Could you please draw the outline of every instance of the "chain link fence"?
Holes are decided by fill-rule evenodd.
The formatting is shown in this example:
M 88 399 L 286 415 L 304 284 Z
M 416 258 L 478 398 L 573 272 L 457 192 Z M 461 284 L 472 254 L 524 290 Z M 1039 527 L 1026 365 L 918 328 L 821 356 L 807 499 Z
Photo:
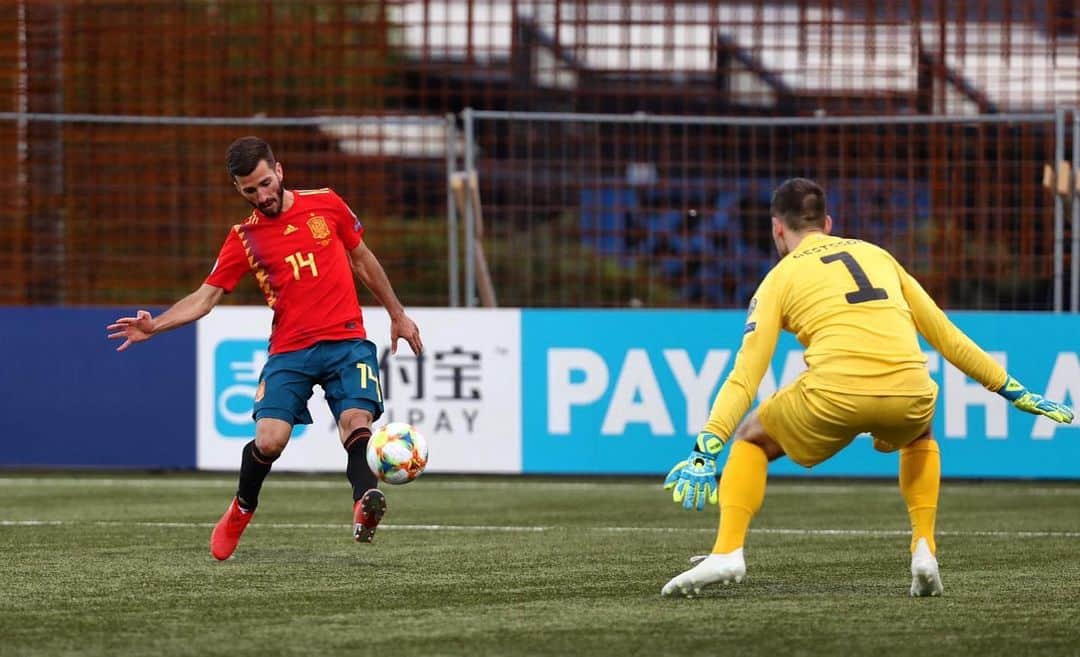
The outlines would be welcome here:
M 199 118 L 0 113 L 0 183 L 13 192 L 0 212 L 0 304 L 168 304 L 200 284 L 229 226 L 247 215 L 248 207 L 232 189 L 223 165 L 224 148 L 237 136 L 253 133 L 268 139 L 282 162 L 290 188 L 333 186 L 365 220 L 370 242 L 407 304 L 439 306 L 478 301 L 471 224 L 455 210 L 447 181 L 458 168 L 478 172 L 486 262 L 500 306 L 742 307 L 775 259 L 769 232 L 769 194 L 781 180 L 796 174 L 816 179 L 826 187 L 837 232 L 878 242 L 896 254 L 944 306 L 955 309 L 1078 310 L 1080 203 L 1045 186 L 1044 169 L 1051 163 L 1077 159 L 1080 116 L 1066 112 L 954 117 L 771 118 L 464 112 L 461 120 L 401 117 Z M 262 303 L 260 292 L 250 284 L 229 297 L 234 303 Z
M 500 303 L 517 306 L 636 306 L 743 307 L 776 258 L 770 236 L 769 203 L 772 190 L 787 177 L 802 176 L 817 180 L 827 191 L 835 232 L 877 243 L 892 251 L 944 306 L 959 309 L 1042 310 L 1077 306 L 1077 203 L 1071 204 L 1072 220 L 1066 222 L 1067 201 L 1044 187 L 1044 168 L 1049 162 L 1064 160 L 1071 141 L 1064 112 L 968 116 L 770 118 L 526 113 L 466 110 L 467 163 L 478 171 L 487 239 L 484 246 Z
M 224 166 L 225 148 L 237 137 L 253 133 L 269 141 L 282 165 L 288 188 L 333 187 L 365 222 L 368 240 L 409 305 L 446 305 L 448 296 L 449 258 L 447 247 L 446 172 L 450 119 L 397 117 L 204 118 L 13 113 L 0 113 L 0 185 L 10 193 L 0 212 L 0 304 L 169 304 L 199 285 L 208 272 L 231 225 L 245 219 L 251 209 L 234 189 Z M 263 303 L 256 285 L 244 283 L 229 299 L 235 303 Z
M 444 158 L 461 156 L 442 117 L 466 107 L 587 114 L 597 119 L 474 117 L 474 149 L 488 229 L 484 243 L 500 305 L 737 306 L 771 258 L 760 213 L 771 186 L 788 175 L 811 175 L 829 187 L 839 230 L 883 241 L 926 281 L 941 302 L 955 308 L 1077 308 L 1077 204 L 1040 186 L 1043 165 L 1076 158 L 1075 131 L 1054 108 L 1080 105 L 1080 14 L 1074 1 L 913 3 L 895 0 L 845 2 L 478 0 L 11 0 L 0 13 L 0 181 L 13 195 L 0 211 L 0 304 L 168 303 L 203 278 L 227 226 L 247 211 L 240 197 L 229 191 L 219 160 L 234 137 L 254 131 L 274 143 L 292 186 L 334 186 L 368 220 L 372 242 L 408 304 L 440 305 L 460 302 L 459 263 L 474 290 L 476 263 L 470 252 L 460 264 Z M 686 117 L 682 123 L 603 117 L 638 112 Z M 722 116 L 776 117 L 771 123 L 703 118 Z M 231 296 L 239 302 L 261 302 L 252 287 Z M 816 119 L 820 116 L 877 115 L 894 119 Z

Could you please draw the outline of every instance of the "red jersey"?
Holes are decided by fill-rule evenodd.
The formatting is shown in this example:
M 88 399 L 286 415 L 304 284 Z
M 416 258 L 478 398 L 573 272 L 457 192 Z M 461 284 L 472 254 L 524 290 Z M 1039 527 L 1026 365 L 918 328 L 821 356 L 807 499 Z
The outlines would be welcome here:
M 329 188 L 315 190 L 293 190 L 293 203 L 289 210 L 271 218 L 256 210 L 242 223 L 233 226 L 205 283 L 231 292 L 246 272 L 253 273 L 274 315 L 269 344 L 270 354 L 301 350 L 323 340 L 357 339 L 366 337 L 348 252 L 360 243 L 365 229 L 342 199 Z

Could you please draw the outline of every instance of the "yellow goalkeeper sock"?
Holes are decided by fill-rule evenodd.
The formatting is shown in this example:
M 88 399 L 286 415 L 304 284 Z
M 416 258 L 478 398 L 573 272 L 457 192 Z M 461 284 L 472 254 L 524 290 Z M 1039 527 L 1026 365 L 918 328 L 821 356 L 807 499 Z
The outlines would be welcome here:
M 918 441 L 900 450 L 899 485 L 908 510 L 912 527 L 911 549 L 913 553 L 917 542 L 920 537 L 926 539 L 931 552 L 937 554 L 934 533 L 941 477 L 941 462 L 939 446 L 934 439 Z
M 732 444 L 730 454 L 723 470 L 719 485 L 720 517 L 718 534 L 712 552 L 718 554 L 729 553 L 743 546 L 751 520 L 761 507 L 765 494 L 768 460 L 764 451 L 758 446 L 745 441 L 737 441 Z

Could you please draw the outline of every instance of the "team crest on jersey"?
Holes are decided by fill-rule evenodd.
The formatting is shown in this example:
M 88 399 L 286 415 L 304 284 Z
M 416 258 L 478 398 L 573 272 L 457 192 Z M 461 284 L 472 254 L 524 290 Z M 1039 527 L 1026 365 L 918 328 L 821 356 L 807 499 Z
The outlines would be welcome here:
M 331 233 L 327 223 L 324 217 L 312 215 L 307 221 L 307 225 L 314 239 L 321 240 L 329 238 Z

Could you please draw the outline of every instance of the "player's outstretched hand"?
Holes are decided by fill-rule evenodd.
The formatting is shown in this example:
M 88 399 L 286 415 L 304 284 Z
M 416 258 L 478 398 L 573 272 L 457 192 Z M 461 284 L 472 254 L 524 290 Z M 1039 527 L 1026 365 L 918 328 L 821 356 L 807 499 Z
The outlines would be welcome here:
M 107 326 L 107 331 L 114 331 L 108 335 L 108 339 L 124 339 L 124 342 L 115 350 L 124 352 L 131 344 L 147 340 L 153 335 L 153 322 L 150 312 L 143 310 L 139 310 L 135 317 L 123 317 L 118 319 L 113 323 Z
M 1026 412 L 1043 415 L 1059 423 L 1070 424 L 1074 418 L 1074 410 L 1063 404 L 1047 400 L 1040 394 L 1029 392 L 1013 403 L 1017 408 Z
M 391 320 L 390 334 L 391 342 L 391 353 L 396 355 L 397 343 L 399 339 L 405 339 L 415 355 L 419 355 L 423 350 L 423 345 L 420 336 L 419 328 L 413 320 L 406 315 L 403 314 Z
M 1074 413 L 1072 409 L 1063 404 L 1047 400 L 1041 395 L 1028 390 L 1014 378 L 1010 376 L 998 392 L 1020 410 L 1030 413 L 1045 416 L 1059 423 L 1070 424 L 1074 418 Z
M 672 491 L 672 500 L 683 505 L 684 509 L 703 510 L 707 504 L 718 504 L 717 471 L 716 458 L 726 442 L 712 432 L 700 432 L 696 440 L 694 448 L 686 459 L 675 464 L 664 481 L 664 489 Z

